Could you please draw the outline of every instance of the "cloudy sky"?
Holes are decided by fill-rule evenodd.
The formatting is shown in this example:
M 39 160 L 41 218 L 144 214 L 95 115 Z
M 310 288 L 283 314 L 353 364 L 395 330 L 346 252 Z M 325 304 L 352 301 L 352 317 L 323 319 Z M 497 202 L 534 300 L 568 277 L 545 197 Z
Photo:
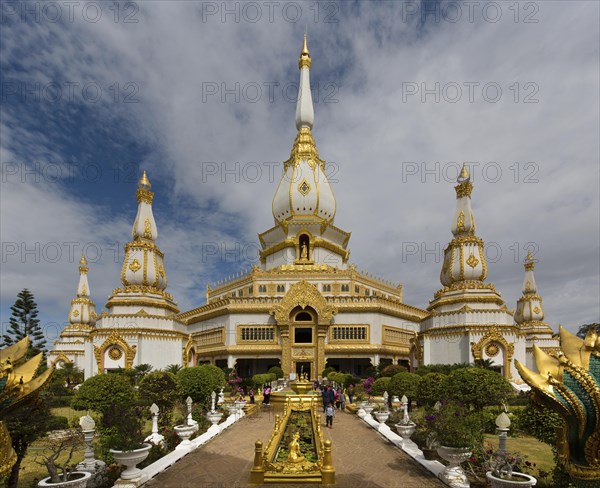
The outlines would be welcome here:
M 257 233 L 272 227 L 271 201 L 295 135 L 294 113 L 302 35 L 308 30 L 315 115 L 314 135 L 322 158 L 326 159 L 337 200 L 336 226 L 351 232 L 351 261 L 363 270 L 404 285 L 404 302 L 424 308 L 440 285 L 441 253 L 449 240 L 455 197 L 453 185 L 460 163 L 469 162 L 474 183 L 473 204 L 479 235 L 488 243 L 489 277 L 513 309 L 522 284 L 524 255 L 530 247 L 538 261 L 536 276 L 549 324 L 575 330 L 581 324 L 600 320 L 599 182 L 599 5 L 597 1 L 507 2 L 176 2 L 5 2 L 1 3 L 0 59 L 1 79 L 1 324 L 5 330 L 16 295 L 25 286 L 34 292 L 48 338 L 54 338 L 65 322 L 77 282 L 77 262 L 83 248 L 89 257 L 92 295 L 100 309 L 119 282 L 120 263 L 136 212 L 135 189 L 142 168 L 147 170 L 153 186 L 160 247 L 165 251 L 169 288 L 182 310 L 203 304 L 206 285 L 250 266 L 257 256 Z

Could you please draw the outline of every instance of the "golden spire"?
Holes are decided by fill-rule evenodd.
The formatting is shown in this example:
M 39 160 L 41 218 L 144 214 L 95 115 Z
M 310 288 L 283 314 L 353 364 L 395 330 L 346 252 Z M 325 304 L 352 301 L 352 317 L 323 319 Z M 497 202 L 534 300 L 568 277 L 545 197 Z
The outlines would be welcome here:
M 533 271 L 535 267 L 535 263 L 533 255 L 530 249 L 528 252 L 524 262 L 524 266 L 526 271 Z
M 466 163 L 464 163 L 460 173 L 457 179 L 458 185 L 455 187 L 457 198 L 461 198 L 465 196 L 470 197 L 473 187 L 472 183 L 470 181 L 470 175 Z
M 144 170 L 141 178 L 139 181 L 138 186 L 141 187 L 148 189 L 148 190 L 151 189 L 151 184 L 147 176 L 147 174 L 145 170 Z
M 299 62 L 299 68 L 301 69 L 306 66 L 306 67 L 310 68 L 311 66 L 311 59 L 309 51 L 307 45 L 307 36 L 305 32 L 304 37 L 304 41 L 302 50 L 300 55 Z
M 465 162 L 457 179 L 457 183 L 462 183 L 470 180 L 470 175 Z
M 79 262 L 80 265 L 83 266 L 87 266 L 87 260 L 85 256 L 85 254 L 82 254 L 81 258 Z

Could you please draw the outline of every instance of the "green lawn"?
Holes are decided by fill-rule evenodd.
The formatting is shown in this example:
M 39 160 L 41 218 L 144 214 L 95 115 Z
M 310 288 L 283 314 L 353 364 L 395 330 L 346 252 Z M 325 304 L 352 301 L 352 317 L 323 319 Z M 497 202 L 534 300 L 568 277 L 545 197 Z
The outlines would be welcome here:
M 552 470 L 555 464 L 551 447 L 547 444 L 539 441 L 533 437 L 525 436 L 509 437 L 507 440 L 507 450 L 510 452 L 518 452 L 526 456 L 527 460 L 536 464 L 533 475 L 536 476 L 538 471 L 541 470 L 548 472 Z M 494 435 L 485 434 L 485 442 L 492 445 L 496 450 L 498 447 L 498 437 Z

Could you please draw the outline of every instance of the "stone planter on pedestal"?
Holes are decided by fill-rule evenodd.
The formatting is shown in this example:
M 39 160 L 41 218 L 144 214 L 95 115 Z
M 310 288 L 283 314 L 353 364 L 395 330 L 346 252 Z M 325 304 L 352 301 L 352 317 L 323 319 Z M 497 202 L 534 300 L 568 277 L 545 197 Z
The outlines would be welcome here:
M 223 416 L 222 412 L 215 411 L 211 411 L 206 414 L 206 415 L 208 419 L 212 424 L 213 425 L 217 425 L 220 421 Z
M 410 438 L 415 431 L 416 429 L 416 425 L 414 422 L 410 422 L 406 424 L 405 423 L 401 423 L 395 424 L 396 429 L 398 433 L 403 439 L 404 440 L 410 439 Z
M 110 449 L 110 451 L 116 462 L 127 467 L 121 474 L 120 479 L 138 482 L 142 482 L 144 477 L 142 471 L 135 466 L 146 459 L 151 448 L 151 444 L 144 444 L 142 448 L 137 449 L 130 451 L 122 451 Z
M 490 484 L 492 488 L 507 488 L 530 487 L 536 485 L 537 481 L 534 477 L 526 474 L 517 472 L 513 472 L 511 479 L 505 479 L 494 476 L 491 471 L 486 472 L 486 477 Z
M 465 461 L 471 456 L 472 452 L 471 448 L 457 448 L 441 446 L 436 449 L 440 457 L 450 463 L 440 475 L 440 478 L 450 486 L 460 488 L 470 486 L 465 473 L 459 464 Z
M 389 411 L 378 411 L 374 413 L 375 418 L 376 416 L 377 421 L 383 424 L 389 419 L 390 413 Z
M 375 407 L 375 405 L 368 403 L 363 407 L 363 409 L 367 415 L 371 414 Z
M 73 471 L 70 475 L 73 479 L 67 481 L 63 481 L 56 483 L 49 482 L 51 477 L 45 478 L 38 482 L 37 486 L 40 488 L 46 488 L 50 487 L 55 488 L 85 488 L 88 482 L 92 475 L 93 474 L 89 472 L 77 471 Z
M 365 407 L 367 403 L 364 401 L 359 401 L 361 402 L 357 402 L 356 404 L 358 408 L 357 415 L 362 418 L 363 417 L 366 415 L 364 408 Z
M 197 425 L 189 425 L 183 424 L 185 425 L 178 425 L 173 428 L 181 440 L 180 444 L 176 445 L 176 450 L 190 449 L 193 445 L 189 438 L 194 434 L 197 429 Z

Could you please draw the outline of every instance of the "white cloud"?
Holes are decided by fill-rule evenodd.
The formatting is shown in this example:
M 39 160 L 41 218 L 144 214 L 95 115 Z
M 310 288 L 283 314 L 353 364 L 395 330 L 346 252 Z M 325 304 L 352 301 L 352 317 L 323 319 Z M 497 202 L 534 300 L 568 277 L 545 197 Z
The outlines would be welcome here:
M 479 235 L 502 250 L 502 258 L 490 265 L 490 277 L 512 308 L 521 291 L 523 246 L 530 241 L 539 245 L 536 275 L 549 322 L 574 328 L 580 323 L 598 320 L 600 305 L 598 118 L 598 4 L 594 2 L 540 2 L 536 23 L 515 22 L 507 7 L 498 23 L 466 21 L 431 23 L 420 29 L 415 22 L 401 22 L 399 2 L 365 3 L 339 6 L 339 24 L 309 23 L 309 45 L 313 59 L 312 78 L 321 98 L 315 106 L 315 137 L 321 156 L 336 165 L 337 226 L 351 232 L 352 261 L 374 273 L 404 284 L 405 302 L 424 307 L 438 288 L 440 264 L 431 254 L 406 256 L 407 247 L 417 242 L 419 251 L 444 247 L 449 240 L 454 198 L 453 184 L 431 174 L 403 175 L 408 161 L 449 170 L 447 162 L 477 161 L 473 202 Z M 267 177 L 267 163 L 286 160 L 295 135 L 293 104 L 284 99 L 281 88 L 298 80 L 296 63 L 304 24 L 285 22 L 278 13 L 274 22 L 220 22 L 217 15 L 201 21 L 199 4 L 172 2 L 141 3 L 136 25 L 103 20 L 97 23 L 13 25 L 2 34 L 4 64 L 22 63 L 28 79 L 94 81 L 104 87 L 135 82 L 139 104 L 112 103 L 105 96 L 94 110 L 99 120 L 106 120 L 108 138 L 113 121 L 126 121 L 130 136 L 150 148 L 150 179 L 166 182 L 155 200 L 169 203 L 157 214 L 161 247 L 166 251 L 171 290 L 184 308 L 201 304 L 206 280 L 215 280 L 224 266 L 219 260 L 201 259 L 202 243 L 242 241 L 243 247 L 271 225 L 271 199 L 277 185 Z M 125 241 L 133 215 L 133 193 L 122 196 L 124 211 L 115 218 L 103 219 L 102 207 L 75 199 L 60 187 L 2 186 L 2 238 L 50 241 L 59 238 Z M 75 281 L 73 264 L 7 266 L 2 274 L 3 305 L 24 282 L 38 282 L 40 301 L 66 313 Z M 4 145 L 27 145 L 36 149 L 36 158 L 60 158 L 49 134 L 37 138 L 15 122 Z M 90 272 L 98 305 L 118 282 L 118 263 L 101 263 Z M 402 99 L 408 83 L 434 88 L 436 81 L 448 99 L 456 82 L 463 90 L 458 102 L 420 100 L 420 94 Z M 221 169 L 256 161 L 264 171 L 262 179 L 254 183 L 222 173 Z M 497 104 L 485 101 L 481 87 L 495 82 L 503 91 Z M 323 103 L 328 83 L 335 83 L 337 103 Z M 252 83 L 262 87 L 262 99 L 250 103 Z M 230 94 L 221 102 L 222 87 L 235 90 L 240 85 L 240 101 Z M 469 104 L 466 82 L 479 83 Z M 278 82 L 271 104 L 265 83 Z M 220 93 L 203 98 L 203 90 L 217 86 Z M 522 103 L 528 94 L 539 102 Z M 494 181 L 497 166 L 503 173 Z

